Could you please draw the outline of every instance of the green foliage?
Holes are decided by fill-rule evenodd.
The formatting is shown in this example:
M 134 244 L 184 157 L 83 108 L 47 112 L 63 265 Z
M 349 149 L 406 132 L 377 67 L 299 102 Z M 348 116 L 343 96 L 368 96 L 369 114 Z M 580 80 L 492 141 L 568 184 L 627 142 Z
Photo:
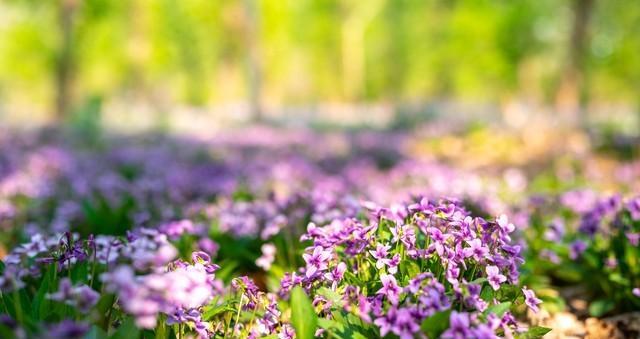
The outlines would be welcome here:
M 492 313 L 500 317 L 506 312 L 509 311 L 510 308 L 512 304 L 511 302 L 504 302 L 499 304 L 493 305 L 487 308 L 487 310 L 483 313 L 488 314 Z
M 108 338 L 110 339 L 134 339 L 139 337 L 141 331 L 135 325 L 133 318 L 130 317 L 125 320 L 123 324 L 119 326 L 117 330 Z
M 533 339 L 542 338 L 543 336 L 551 331 L 551 329 L 549 328 L 537 326 L 533 326 L 528 329 L 528 331 L 517 335 L 516 338 L 521 339 Z
M 449 319 L 451 311 L 446 311 L 438 312 L 423 321 L 421 325 L 421 330 L 426 334 L 428 338 L 438 338 L 449 326 Z
M 306 339 L 314 338 L 315 333 L 318 321 L 316 314 L 309 298 L 301 287 L 297 286 L 291 291 L 291 323 L 295 329 L 297 338 Z
M 463 100 L 499 101 L 507 95 L 525 91 L 548 102 L 565 64 L 573 16 L 568 2 L 548 0 L 495 1 L 397 1 L 383 0 L 368 2 L 328 0 L 314 1 L 215 1 L 197 0 L 182 2 L 137 0 L 122 2 L 91 0 L 80 1 L 74 10 L 71 40 L 75 107 L 96 95 L 107 99 L 126 97 L 131 93 L 154 97 L 162 92 L 165 100 L 195 105 L 246 98 L 251 77 L 248 71 L 249 56 L 255 49 L 262 74 L 262 85 L 272 101 L 288 104 L 343 100 L 397 100 L 402 102 L 455 96 Z M 0 28 L 0 95 L 12 102 L 51 105 L 55 92 L 56 63 L 61 56 L 60 1 L 32 1 L 5 1 L 0 6 L 3 24 Z M 637 102 L 635 90 L 640 83 L 640 62 L 635 56 L 640 46 L 637 36 L 640 20 L 640 5 L 636 2 L 615 0 L 599 2 L 592 16 L 586 59 L 588 81 L 585 93 L 596 99 Z

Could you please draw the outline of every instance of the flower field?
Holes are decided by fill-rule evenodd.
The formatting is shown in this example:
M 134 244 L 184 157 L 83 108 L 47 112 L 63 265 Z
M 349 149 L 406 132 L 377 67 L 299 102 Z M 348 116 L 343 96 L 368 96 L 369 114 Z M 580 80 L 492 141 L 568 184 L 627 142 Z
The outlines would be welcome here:
M 12 132 L 4 129 L 0 135 L 0 338 L 465 338 L 535 338 L 571 335 L 557 317 L 563 315 L 583 327 L 587 319 L 598 321 L 640 311 L 640 161 L 607 158 L 595 148 L 577 150 L 580 156 L 540 153 L 526 164 L 474 161 L 473 154 L 452 152 L 451 144 L 482 148 L 476 137 L 441 137 L 431 143 L 418 133 L 368 132 L 318 132 L 262 128 L 226 132 L 209 139 L 189 139 L 157 135 L 107 136 L 91 141 L 56 131 Z M 517 158 L 524 144 L 498 150 L 505 159 Z M 609 333 L 633 337 L 639 330 L 614 328 Z M 586 327 L 575 336 L 599 337 Z

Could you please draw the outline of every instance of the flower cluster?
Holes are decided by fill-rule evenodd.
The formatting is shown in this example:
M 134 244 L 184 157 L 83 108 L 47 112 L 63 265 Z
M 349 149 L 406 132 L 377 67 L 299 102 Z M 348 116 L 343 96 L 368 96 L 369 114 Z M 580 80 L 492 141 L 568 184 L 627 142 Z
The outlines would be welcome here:
M 96 304 L 99 298 L 99 294 L 90 287 L 85 285 L 72 286 L 71 280 L 67 278 L 62 278 L 60 282 L 58 291 L 52 294 L 48 295 L 49 299 L 65 303 L 71 306 L 76 307 L 82 312 L 87 312 Z
M 587 285 L 589 292 L 595 295 L 608 295 L 611 299 L 604 308 L 591 308 L 592 315 L 599 316 L 614 310 L 625 310 L 640 307 L 640 300 L 633 291 L 640 286 L 640 272 L 637 268 L 637 259 L 640 254 L 640 214 L 638 210 L 640 198 L 635 196 L 624 198 L 619 195 L 598 196 L 593 191 L 579 191 L 562 194 L 559 201 L 570 210 L 549 212 L 549 206 L 542 206 L 534 212 L 536 222 L 525 234 L 533 259 L 539 254 L 541 259 L 534 262 L 538 265 L 532 268 L 540 274 L 547 274 L 568 282 L 585 281 L 595 282 Z
M 208 255 L 202 252 L 193 252 L 191 264 L 180 260 L 174 261 L 169 264 L 166 272 L 155 272 L 145 275 L 136 276 L 131 266 L 120 266 L 102 276 L 102 280 L 106 284 L 107 290 L 117 294 L 124 310 L 135 317 L 136 325 L 143 328 L 154 328 L 157 323 L 158 314 L 163 313 L 168 316 L 169 323 L 186 323 L 193 327 L 201 336 L 206 337 L 211 328 L 210 324 L 204 323 L 201 319 L 199 309 L 207 304 L 214 296 L 218 286 L 216 281 L 214 272 L 218 269 L 217 265 L 211 263 Z
M 381 134 L 284 133 L 261 131 L 238 138 L 235 134 L 197 141 L 153 137 L 104 139 L 104 147 L 89 151 L 67 141 L 37 136 L 0 136 L 0 230 L 0 253 L 7 249 L 0 266 L 0 333 L 6 329 L 18 336 L 78 337 L 117 332 L 125 337 L 277 337 L 284 338 L 317 336 L 336 337 L 399 337 L 488 338 L 516 336 L 526 330 L 527 316 L 544 308 L 551 311 L 553 297 L 543 289 L 549 281 L 584 285 L 591 299 L 604 295 L 608 300 L 594 302 L 604 313 L 640 309 L 640 197 L 604 196 L 589 190 L 558 192 L 560 196 L 526 195 L 529 184 L 523 170 L 516 168 L 469 171 L 422 158 L 404 148 L 405 136 Z M 640 167 L 632 164 L 624 169 L 627 185 L 621 192 L 634 192 Z M 540 328 L 523 336 L 540 336 Z M 409 197 L 428 197 L 402 204 Z
M 518 289 L 518 268 L 523 263 L 520 246 L 511 244 L 511 233 L 516 229 L 504 215 L 492 221 L 472 217 L 457 202 L 448 200 L 434 201 L 423 199 L 414 204 L 384 208 L 369 204 L 371 219 L 363 221 L 352 219 L 335 220 L 323 228 L 311 223 L 301 240 L 310 240 L 313 244 L 303 255 L 306 265 L 297 272 L 286 275 L 281 284 L 281 294 L 286 295 L 295 284 L 304 287 L 314 298 L 323 315 L 333 317 L 332 309 L 344 309 L 360 317 L 363 329 L 373 325 L 381 336 L 392 333 L 403 338 L 411 338 L 420 331 L 422 322 L 441 313 L 450 313 L 450 329 L 441 335 L 454 338 L 465 337 L 492 338 L 500 334 L 509 334 L 519 330 L 511 313 L 506 311 L 499 315 L 485 312 L 493 305 L 523 299 L 532 310 L 537 311 L 540 302 L 530 289 Z M 345 297 L 330 301 L 323 294 L 325 288 Z

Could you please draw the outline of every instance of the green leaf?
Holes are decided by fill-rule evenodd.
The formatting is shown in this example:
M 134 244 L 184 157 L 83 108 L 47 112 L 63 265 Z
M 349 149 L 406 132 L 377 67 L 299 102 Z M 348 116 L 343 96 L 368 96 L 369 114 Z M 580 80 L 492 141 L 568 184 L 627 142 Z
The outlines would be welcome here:
M 300 286 L 296 286 L 291 293 L 291 321 L 296 333 L 297 338 L 306 339 L 314 338 L 315 333 L 318 321 L 317 316 L 313 308 L 311 301 L 304 291 Z
M 337 292 L 326 287 L 320 287 L 322 288 L 318 289 L 317 294 L 318 294 L 324 297 L 330 302 L 331 302 L 332 307 L 338 308 L 342 308 L 343 302 L 344 304 L 342 296 L 337 293 Z
M 481 277 L 479 278 L 478 278 L 470 282 L 471 284 L 475 284 L 482 285 L 483 283 L 488 281 L 486 277 Z
M 520 334 L 515 337 L 518 339 L 536 339 L 541 338 L 546 334 L 551 331 L 551 328 L 542 327 L 538 326 L 531 326 L 528 331 Z
M 485 301 L 489 302 L 494 299 L 495 293 L 493 289 L 490 286 L 486 285 L 482 290 L 480 295 L 481 299 L 485 300 Z
M 344 325 L 334 320 L 323 318 L 319 318 L 318 321 L 318 326 L 323 329 L 328 330 L 336 330 L 340 332 L 344 331 Z
M 616 272 L 613 273 L 609 275 L 609 280 L 613 282 L 617 283 L 624 286 L 629 286 L 631 283 L 629 279 L 625 277 L 623 277 L 620 273 Z
M 367 339 L 368 337 L 358 332 L 352 332 L 354 333 L 350 333 L 350 337 L 348 338 L 355 339 Z
M 495 314 L 499 317 L 502 317 L 503 314 L 509 310 L 512 304 L 511 302 L 504 302 L 499 304 L 490 306 L 485 310 L 484 314 L 487 315 L 491 313 Z
M 234 312 L 236 310 L 231 307 L 229 307 L 227 303 L 222 303 L 224 304 L 217 305 L 213 305 L 205 307 L 202 317 L 205 320 L 209 320 L 217 315 L 226 311 L 230 312 Z
M 0 325 L 0 338 L 4 338 L 11 339 L 17 338 L 16 334 L 15 334 L 14 330 L 4 325 Z
M 104 339 L 108 338 L 106 333 L 99 327 L 95 325 L 91 327 L 89 331 L 85 334 L 84 339 Z
M 438 338 L 449 326 L 449 320 L 451 311 L 446 311 L 438 312 L 427 318 L 422 322 L 421 327 L 422 331 L 430 338 Z
M 50 312 L 50 300 L 45 297 L 49 290 L 52 283 L 55 267 L 54 265 L 50 265 L 46 272 L 36 293 L 33 300 L 31 310 L 33 319 L 41 320 L 45 319 Z
M 114 334 L 110 336 L 110 339 L 134 339 L 139 337 L 140 331 L 135 325 L 133 318 L 129 317 L 123 322 Z
M 420 268 L 415 261 L 406 260 L 401 262 L 401 270 L 407 272 L 407 276 L 409 277 L 413 277 L 417 276 L 420 272 Z
M 590 315 L 595 317 L 599 317 L 607 313 L 612 310 L 615 306 L 615 302 L 613 300 L 605 299 L 600 299 L 593 302 L 589 305 L 589 311 Z

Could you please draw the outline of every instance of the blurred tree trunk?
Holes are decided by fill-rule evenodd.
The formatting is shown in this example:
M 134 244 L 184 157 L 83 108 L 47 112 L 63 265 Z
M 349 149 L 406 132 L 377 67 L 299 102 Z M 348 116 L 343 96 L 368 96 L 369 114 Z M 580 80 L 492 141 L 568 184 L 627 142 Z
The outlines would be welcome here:
M 73 64 L 73 27 L 74 15 L 77 8 L 77 0 L 60 0 L 57 7 L 58 23 L 61 36 L 60 45 L 56 59 L 55 80 L 55 117 L 57 121 L 62 121 L 68 112 L 72 103 Z
M 365 36 L 366 30 L 369 24 L 382 9 L 384 4 L 385 0 L 370 0 L 368 1 L 347 1 L 345 10 L 346 16 L 342 25 L 342 57 L 343 87 L 345 95 L 347 99 L 361 99 L 363 94 L 365 79 L 366 45 Z
M 407 31 L 405 23 L 404 13 L 406 9 L 405 3 L 401 1 L 391 4 L 388 9 L 386 18 L 389 26 L 390 38 L 389 54 L 391 59 L 387 60 L 390 66 L 389 77 L 389 82 L 385 88 L 388 93 L 390 98 L 395 105 L 399 104 L 402 99 L 406 72 L 407 57 L 406 56 L 406 37 Z
M 556 95 L 556 109 L 568 122 L 572 124 L 584 122 L 584 102 L 582 95 L 584 90 L 585 74 L 585 62 L 587 50 L 589 46 L 589 25 L 593 12 L 595 4 L 595 0 L 572 0 L 572 7 L 573 21 L 570 40 L 568 46 L 568 56 Z
M 262 91 L 262 70 L 260 56 L 260 15 L 257 0 L 243 0 L 244 9 L 246 14 L 245 30 L 246 56 L 245 62 L 246 66 L 247 88 L 250 113 L 252 122 L 261 122 L 264 118 L 263 114 Z

